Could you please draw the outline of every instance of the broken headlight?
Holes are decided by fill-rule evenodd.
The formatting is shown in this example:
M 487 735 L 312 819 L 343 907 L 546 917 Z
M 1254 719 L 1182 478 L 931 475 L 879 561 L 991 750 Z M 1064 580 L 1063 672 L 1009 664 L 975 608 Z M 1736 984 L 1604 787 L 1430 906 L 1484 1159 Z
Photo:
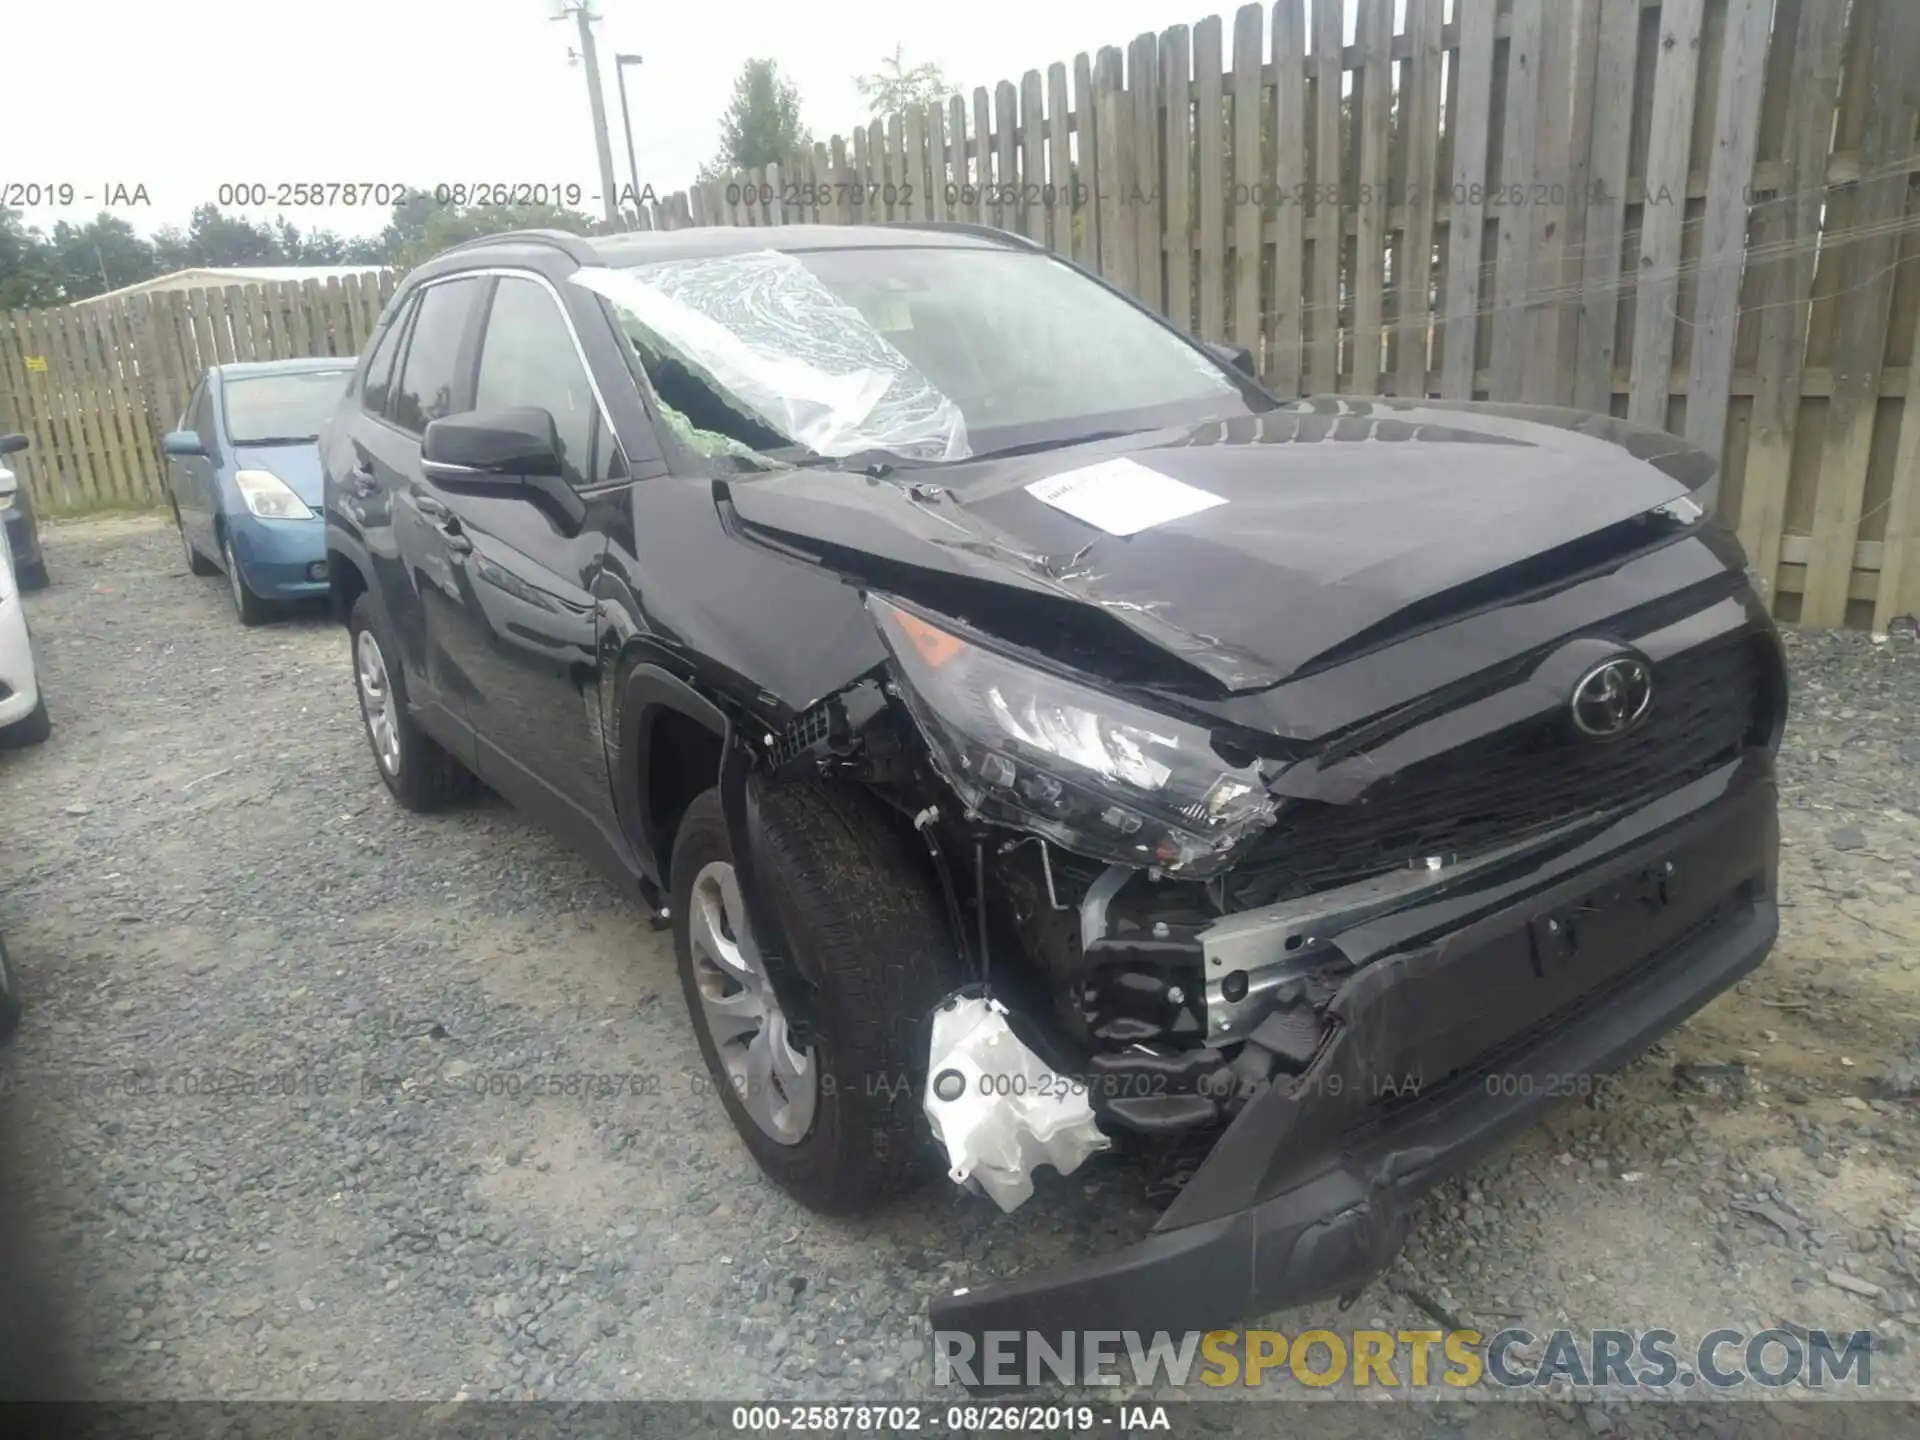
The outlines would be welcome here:
M 1276 809 L 1255 763 L 1223 760 L 1205 728 L 1164 715 L 1012 658 L 875 595 L 868 602 L 898 668 L 906 703 L 929 743 L 937 768 L 963 801 L 985 818 L 1026 829 L 1081 854 L 1200 879 L 1224 868 L 1242 839 L 1272 823 Z

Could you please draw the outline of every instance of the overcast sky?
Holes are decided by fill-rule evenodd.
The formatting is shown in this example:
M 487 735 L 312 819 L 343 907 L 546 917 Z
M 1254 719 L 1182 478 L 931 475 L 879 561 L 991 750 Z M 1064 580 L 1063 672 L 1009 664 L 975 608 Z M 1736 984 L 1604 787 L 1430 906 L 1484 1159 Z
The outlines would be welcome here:
M 119 211 L 142 232 L 184 222 L 194 205 L 215 200 L 222 182 L 570 182 L 595 195 L 599 186 L 584 72 L 567 61 L 575 26 L 552 21 L 552 0 L 200 0 L 10 3 L 6 29 L 6 135 L 0 182 L 70 182 L 94 202 L 28 210 L 29 223 L 90 219 L 107 184 L 145 185 L 152 207 Z M 957 5 L 911 5 L 892 0 L 733 0 L 704 4 L 597 0 L 599 40 L 617 176 L 627 175 L 611 55 L 637 51 L 646 63 L 628 75 L 641 182 L 665 191 L 683 188 L 718 147 L 718 122 L 744 60 L 772 56 L 800 90 L 805 121 L 821 140 L 866 119 L 853 79 L 903 43 L 909 63 L 933 60 L 965 88 L 1005 79 L 1173 24 L 1232 10 L 1163 0 L 973 0 Z M 298 224 L 360 234 L 380 229 L 385 210 L 286 212 Z

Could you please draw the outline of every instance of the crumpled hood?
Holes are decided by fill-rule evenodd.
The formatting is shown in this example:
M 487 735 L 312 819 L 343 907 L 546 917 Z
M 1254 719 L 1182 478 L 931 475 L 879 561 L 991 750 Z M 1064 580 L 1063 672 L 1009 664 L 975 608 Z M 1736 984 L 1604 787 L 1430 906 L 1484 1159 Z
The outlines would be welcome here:
M 323 474 L 318 443 L 260 446 L 236 446 L 233 451 L 233 468 L 266 470 L 281 479 L 308 505 L 318 508 L 323 504 Z
M 1271 687 L 1347 641 L 1386 629 L 1416 606 L 1428 614 L 1454 591 L 1678 499 L 1714 477 L 1714 458 L 1678 438 L 1584 412 L 1518 405 L 1325 399 L 1299 402 L 1268 414 L 1027 456 L 902 471 L 882 479 L 814 469 L 732 483 L 724 489 L 747 532 L 808 553 L 860 580 L 885 587 L 915 573 L 960 578 L 1092 605 L 1234 693 Z M 1034 496 L 1029 485 L 1121 457 L 1224 502 L 1126 534 L 1110 533 Z

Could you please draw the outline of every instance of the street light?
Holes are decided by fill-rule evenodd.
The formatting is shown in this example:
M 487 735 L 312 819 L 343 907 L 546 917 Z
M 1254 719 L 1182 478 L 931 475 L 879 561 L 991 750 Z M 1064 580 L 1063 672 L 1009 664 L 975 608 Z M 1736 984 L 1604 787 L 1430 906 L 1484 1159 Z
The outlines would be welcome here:
M 637 212 L 640 205 L 641 188 L 638 176 L 637 161 L 624 76 L 628 65 L 638 66 L 643 62 L 639 54 L 616 53 L 616 75 L 619 89 L 623 126 L 628 150 L 632 192 Z

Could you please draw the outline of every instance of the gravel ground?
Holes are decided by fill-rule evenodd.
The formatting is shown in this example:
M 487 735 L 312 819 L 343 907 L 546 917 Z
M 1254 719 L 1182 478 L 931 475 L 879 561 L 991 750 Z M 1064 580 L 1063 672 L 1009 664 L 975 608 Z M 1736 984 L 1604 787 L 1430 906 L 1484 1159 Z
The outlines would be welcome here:
M 342 634 L 317 615 L 249 632 L 236 624 L 219 581 L 188 577 L 170 529 L 143 518 L 48 527 L 54 588 L 27 601 L 56 728 L 46 747 L 0 757 L 8 836 L 0 861 L 0 916 L 32 1006 L 0 1069 L 4 1185 L 66 1308 L 76 1387 L 124 1398 L 927 1397 L 926 1307 L 936 1288 L 1109 1249 L 1139 1233 L 1149 1218 L 1124 1170 L 1096 1161 L 1012 1217 L 943 1186 L 868 1223 L 826 1222 L 762 1182 L 704 1085 L 666 944 L 611 885 L 496 799 L 428 820 L 400 812 L 378 785 L 356 715 Z M 1907 1336 L 1920 1326 L 1920 725 L 1920 644 L 1848 634 L 1792 638 L 1797 712 L 1783 762 L 1786 925 L 1775 959 L 1592 1101 L 1568 1103 L 1509 1152 L 1435 1194 L 1403 1259 L 1349 1311 L 1287 1312 L 1274 1325 L 1425 1327 L 1446 1313 L 1486 1329 L 1662 1325 L 1689 1337 L 1724 1326 L 1877 1326 L 1876 1391 L 1917 1394 Z M 1782 1407 L 1626 1406 L 1563 1390 L 1540 1405 L 1323 1406 L 1314 1433 L 1388 1435 L 1795 1433 Z M 578 1094 L 531 1093 L 540 1075 L 596 1077 Z M 1851 1405 L 1847 1433 L 1870 1434 L 1892 1407 Z

